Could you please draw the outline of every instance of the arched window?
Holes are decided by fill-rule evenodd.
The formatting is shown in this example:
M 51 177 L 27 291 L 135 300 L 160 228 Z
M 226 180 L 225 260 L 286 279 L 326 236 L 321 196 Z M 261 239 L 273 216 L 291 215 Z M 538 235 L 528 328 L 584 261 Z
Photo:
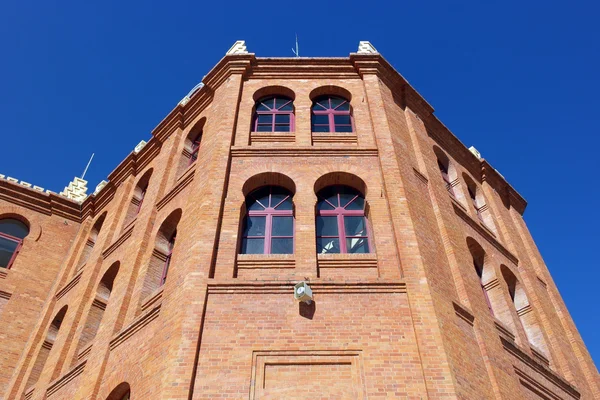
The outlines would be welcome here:
M 73 364 L 79 361 L 83 358 L 84 351 L 88 345 L 93 341 L 100 327 L 101 322 L 113 289 L 115 279 L 119 271 L 120 266 L 120 262 L 116 262 L 110 266 L 101 279 L 98 285 L 95 296 L 91 306 L 81 334 L 78 345 Z
M 81 270 L 86 264 L 89 258 L 94 247 L 101 229 L 106 217 L 107 213 L 108 212 L 104 212 L 96 221 L 93 226 L 91 230 L 88 238 L 79 260 L 75 273 Z
M 129 400 L 131 399 L 130 394 L 131 396 L 131 392 L 129 384 L 125 382 L 119 384 L 109 395 L 106 399 L 107 400 Z
M 168 271 L 170 264 L 174 246 L 175 246 L 176 237 L 177 231 L 175 230 L 171 236 L 169 240 L 168 247 L 168 251 L 166 255 L 161 280 L 161 284 L 162 286 L 166 282 Z
M 244 220 L 240 253 L 245 254 L 292 254 L 294 250 L 294 223 L 292 194 L 287 190 L 278 186 L 267 186 L 251 192 L 246 198 L 246 216 Z
M 344 98 L 326 95 L 315 98 L 312 107 L 312 116 L 311 123 L 313 132 L 353 132 L 353 123 L 351 114 L 350 103 Z
M 522 326 L 525 331 L 528 340 L 534 349 L 541 352 L 543 356 L 548 357 L 549 353 L 543 334 L 542 330 L 533 312 L 523 286 L 512 271 L 504 265 L 501 265 L 501 273 L 506 283 L 510 298 L 518 316 Z
M 28 389 L 37 382 L 42 372 L 51 350 L 57 338 L 59 331 L 69 306 L 63 306 L 54 317 L 49 327 L 45 338 L 38 353 L 26 385 L 27 390 Z
M 448 165 L 439 159 L 437 159 L 438 167 L 440 171 L 442 177 L 446 185 L 446 188 L 448 192 L 454 196 L 454 191 L 452 186 L 452 182 L 450 178 L 449 173 Z
M 369 238 L 365 213 L 365 200 L 362 194 L 351 187 L 340 185 L 335 185 L 324 188 L 316 194 L 318 198 L 316 223 L 317 253 L 370 253 Z
M 294 132 L 294 111 L 293 100 L 284 96 L 268 96 L 256 102 L 253 126 L 254 132 Z
M 189 165 L 193 164 L 197 159 L 198 157 L 200 145 L 202 137 L 202 131 L 200 131 L 195 137 L 195 138 L 191 140 L 190 156 L 188 164 Z
M 134 189 L 130 204 L 129 204 L 123 227 L 127 228 L 141 211 L 153 171 L 152 167 L 141 176 Z
M 178 224 L 182 215 L 181 209 L 176 209 L 169 214 L 161 224 L 156 235 L 155 242 L 143 286 L 141 300 L 143 301 L 156 292 L 166 282 L 169 271 L 172 266 L 172 258 L 176 250 L 175 247 Z
M 13 218 L 0 219 L 0 268 L 4 268 L 9 269 L 12 265 L 17 255 L 21 248 L 23 240 L 29 233 L 29 227 L 22 222 Z

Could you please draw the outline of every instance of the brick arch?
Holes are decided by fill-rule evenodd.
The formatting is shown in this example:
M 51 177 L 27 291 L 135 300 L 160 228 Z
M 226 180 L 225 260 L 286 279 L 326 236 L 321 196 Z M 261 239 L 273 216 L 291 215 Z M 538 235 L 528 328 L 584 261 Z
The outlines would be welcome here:
M 23 239 L 24 243 L 30 240 L 36 241 L 36 242 L 40 239 L 42 232 L 42 225 L 35 221 L 34 216 L 29 216 L 27 210 L 14 206 L 6 205 L 8 206 L 0 206 L 0 219 L 5 218 L 13 218 L 18 220 L 22 222 L 27 225 L 29 229 L 29 234 Z
M 458 174 L 455 167 L 454 163 L 450 160 L 446 153 L 437 146 L 433 145 L 433 150 L 438 160 L 447 168 L 449 177 L 451 181 L 458 179 Z
M 496 273 L 494 267 L 491 265 L 490 260 L 487 254 L 481 245 L 473 238 L 469 236 L 466 239 L 467 246 L 472 257 L 474 262 L 475 263 L 481 266 L 482 270 L 481 275 L 482 275 L 481 279 L 483 284 L 486 284 L 496 278 Z
M 334 85 L 324 85 L 326 86 L 321 86 L 314 89 L 309 93 L 309 98 L 313 101 L 318 97 L 324 95 L 329 95 L 338 96 L 343 98 L 350 102 L 352 101 L 352 95 L 350 91 L 342 87 Z
M 347 172 L 339 171 L 325 173 L 315 181 L 314 190 L 315 195 L 325 187 L 333 185 L 343 185 L 351 187 L 357 190 L 366 198 L 367 196 L 367 186 L 364 180 L 357 175 Z
M 296 186 L 294 181 L 286 175 L 278 172 L 263 172 L 252 176 L 246 180 L 242 187 L 243 196 L 245 197 L 253 191 L 264 186 L 280 186 L 290 191 L 293 196 L 296 192 Z
M 129 393 L 131 396 L 131 387 L 129 383 L 125 381 L 119 384 L 110 392 L 106 398 L 106 400 L 122 400 L 125 395 Z M 98 397 L 101 399 L 105 397 L 102 395 Z
M 256 102 L 264 97 L 276 95 L 281 95 L 290 98 L 293 102 L 296 96 L 294 91 L 287 87 L 279 85 L 273 85 L 271 86 L 267 86 L 259 89 L 254 93 L 252 98 Z

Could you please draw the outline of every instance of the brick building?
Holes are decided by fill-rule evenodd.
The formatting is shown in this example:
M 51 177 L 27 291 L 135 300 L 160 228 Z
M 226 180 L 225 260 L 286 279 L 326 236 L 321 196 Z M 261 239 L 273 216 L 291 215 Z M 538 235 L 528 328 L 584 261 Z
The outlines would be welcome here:
M 261 58 L 249 53 L 239 41 L 154 130 L 151 140 L 138 146 L 89 197 L 84 182 L 77 178 L 61 195 L 0 175 L 0 398 L 7 399 L 271 399 L 351 399 L 384 398 L 437 399 L 600 399 L 600 377 L 522 217 L 527 203 L 475 149 L 468 149 L 433 115 L 433 108 L 394 70 L 369 42 L 361 42 L 357 53 L 344 58 Z M 311 303 L 294 301 L 294 284 L 306 280 L 314 295 Z

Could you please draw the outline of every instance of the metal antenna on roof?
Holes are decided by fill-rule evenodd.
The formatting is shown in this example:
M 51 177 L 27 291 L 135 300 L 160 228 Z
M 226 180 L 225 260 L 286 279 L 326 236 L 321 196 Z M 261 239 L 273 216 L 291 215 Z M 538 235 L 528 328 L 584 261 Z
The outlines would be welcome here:
M 296 33 L 296 42 L 295 51 L 293 47 L 292 50 L 292 51 L 295 55 L 295 57 L 299 57 L 299 53 L 298 38 Z
M 95 154 L 93 153 L 91 156 L 91 157 L 81 177 L 81 179 L 84 179 L 86 173 L 90 165 Z

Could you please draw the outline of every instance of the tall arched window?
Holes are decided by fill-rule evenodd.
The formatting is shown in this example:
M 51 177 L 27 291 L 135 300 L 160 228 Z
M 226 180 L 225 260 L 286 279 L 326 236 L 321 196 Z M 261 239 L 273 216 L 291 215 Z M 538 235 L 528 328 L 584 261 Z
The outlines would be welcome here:
M 21 248 L 23 240 L 29 233 L 29 227 L 22 222 L 13 218 L 0 219 L 0 268 L 4 268 L 9 269 L 12 265 L 17 255 Z
M 451 180 L 449 176 L 449 171 L 447 163 L 444 162 L 439 159 L 437 161 L 439 170 L 444 181 L 445 182 L 447 191 L 454 196 L 454 191 L 453 189 Z
M 316 225 L 317 247 L 317 253 L 370 253 L 369 238 L 365 213 L 365 200 L 363 195 L 351 187 L 340 185 L 336 185 L 323 188 L 318 194 Z
M 200 145 L 202 137 L 202 131 L 200 131 L 191 142 L 190 156 L 188 164 L 189 165 L 193 164 L 197 159 L 198 157 Z
M 528 299 L 523 286 L 512 271 L 506 265 L 501 265 L 501 273 L 506 283 L 510 298 L 518 316 L 521 324 L 531 345 L 535 346 L 535 350 L 541 351 L 543 356 L 548 357 L 549 353 L 543 334 L 542 329 L 536 318 Z
M 175 246 L 177 231 L 175 230 L 171 236 L 169 240 L 168 247 L 168 251 L 166 255 L 161 280 L 161 286 L 162 284 L 163 286 L 166 281 L 171 260 L 174 246 Z
M 292 194 L 284 188 L 276 186 L 267 186 L 254 191 L 246 197 L 246 216 L 244 220 L 240 253 L 245 254 L 292 254 L 294 249 L 294 224 Z
M 64 305 L 56 314 L 49 327 L 45 338 L 38 353 L 26 385 L 27 389 L 36 383 L 41 375 L 50 352 L 57 338 L 59 331 L 69 306 Z
M 339 97 L 326 95 L 318 97 L 313 101 L 311 122 L 312 128 L 312 132 L 353 132 L 353 123 L 351 113 L 350 103 L 346 99 Z
M 149 185 L 150 179 L 154 170 L 151 168 L 143 174 L 141 178 L 138 181 L 134 189 L 130 204 L 129 204 L 123 227 L 126 228 L 134 220 L 141 210 L 146 196 Z
M 106 218 L 107 212 L 104 212 L 96 221 L 93 226 L 91 230 L 88 238 L 79 260 L 75 273 L 81 270 L 86 264 L 89 258 L 97 240 L 101 229 Z
M 253 125 L 254 132 L 294 132 L 294 111 L 293 100 L 284 96 L 270 96 L 260 99 L 256 104 Z
M 125 382 L 119 384 L 109 395 L 106 399 L 107 400 L 130 400 L 131 391 L 130 388 L 129 384 Z
M 120 262 L 116 262 L 110 266 L 101 279 L 98 285 L 95 296 L 92 303 L 79 340 L 78 345 L 73 364 L 83 358 L 84 350 L 94 339 L 100 327 L 101 322 L 113 289 L 115 279 L 119 271 L 120 266 Z
M 143 301 L 156 292 L 159 288 L 163 286 L 167 279 L 167 275 L 172 266 L 172 258 L 176 250 L 175 247 L 178 224 L 182 215 L 181 209 L 176 209 L 167 216 L 158 229 L 155 240 L 154 248 L 151 255 L 149 264 L 143 286 L 141 300 Z

